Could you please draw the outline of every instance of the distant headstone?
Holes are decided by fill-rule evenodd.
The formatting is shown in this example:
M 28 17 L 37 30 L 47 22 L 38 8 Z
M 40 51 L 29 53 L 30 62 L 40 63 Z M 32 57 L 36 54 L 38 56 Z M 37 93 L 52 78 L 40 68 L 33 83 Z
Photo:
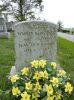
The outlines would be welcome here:
M 48 22 L 38 21 L 28 21 L 24 22 L 21 22 L 16 24 L 15 27 L 15 45 L 16 57 L 16 61 L 15 66 L 17 71 L 18 71 L 24 67 L 29 65 L 30 61 L 35 60 L 44 59 L 48 61 L 55 61 L 56 59 L 56 42 L 57 32 L 56 25 L 53 24 Z
M 10 34 L 11 33 L 7 32 L 7 30 L 6 24 L 4 18 L 0 17 L 0 37 L 10 38 Z
M 6 23 L 7 27 L 7 31 L 10 32 L 14 30 L 13 27 L 14 23 L 11 21 L 12 22 L 8 22 Z

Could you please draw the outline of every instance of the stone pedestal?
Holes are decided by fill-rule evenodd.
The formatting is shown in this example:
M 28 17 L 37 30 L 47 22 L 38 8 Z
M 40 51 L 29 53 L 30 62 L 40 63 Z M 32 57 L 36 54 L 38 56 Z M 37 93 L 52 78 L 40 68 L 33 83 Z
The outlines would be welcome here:
M 3 38 L 10 38 L 10 32 L 0 32 L 0 37 Z

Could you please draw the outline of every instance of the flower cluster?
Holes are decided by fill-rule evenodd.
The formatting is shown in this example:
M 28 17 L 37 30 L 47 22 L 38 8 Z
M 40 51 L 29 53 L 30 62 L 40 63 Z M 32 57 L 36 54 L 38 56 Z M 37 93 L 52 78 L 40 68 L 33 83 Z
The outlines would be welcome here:
M 11 80 L 12 87 L 11 91 L 13 96 L 17 98 L 20 98 L 20 100 L 63 100 L 63 98 L 68 96 L 69 95 L 70 95 L 73 90 L 73 88 L 70 82 L 70 79 L 66 72 L 62 69 L 58 69 L 57 66 L 58 65 L 54 62 L 50 62 L 52 63 L 50 65 L 47 61 L 46 63 L 46 60 L 35 60 L 31 62 L 31 66 L 29 67 L 24 67 L 18 75 L 11 76 L 10 80 Z

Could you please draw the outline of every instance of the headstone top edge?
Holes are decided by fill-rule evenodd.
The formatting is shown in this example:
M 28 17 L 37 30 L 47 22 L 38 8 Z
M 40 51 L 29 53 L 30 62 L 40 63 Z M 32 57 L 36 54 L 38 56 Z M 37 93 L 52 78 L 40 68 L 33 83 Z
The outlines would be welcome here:
M 16 23 L 15 24 L 14 26 L 16 27 L 18 25 L 25 23 L 36 23 L 34 22 L 39 23 L 47 23 L 53 25 L 55 27 L 57 27 L 57 25 L 53 23 L 48 21 L 43 21 L 37 20 L 35 21 L 24 21 Z
M 1 16 L 0 19 L 3 19 L 4 20 L 3 16 L 2 18 Z

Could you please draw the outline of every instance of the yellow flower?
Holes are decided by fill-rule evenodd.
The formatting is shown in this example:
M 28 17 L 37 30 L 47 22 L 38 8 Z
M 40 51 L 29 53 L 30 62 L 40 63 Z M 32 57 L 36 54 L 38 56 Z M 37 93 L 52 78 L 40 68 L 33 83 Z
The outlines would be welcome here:
M 59 76 L 64 77 L 66 74 L 67 73 L 63 70 L 59 70 L 59 73 L 56 75 Z
M 37 83 L 36 81 L 35 88 L 37 90 L 41 90 L 41 86 L 38 81 Z
M 32 90 L 32 85 L 29 81 L 28 83 L 25 83 L 27 91 L 28 90 Z
M 38 68 L 38 60 L 35 60 L 31 62 L 31 66 L 35 68 Z
M 67 82 L 65 86 L 65 92 L 68 92 L 70 95 L 73 90 L 73 88 L 69 82 Z
M 54 100 L 54 96 L 49 96 L 48 95 L 47 100 Z
M 19 91 L 18 87 L 13 87 L 12 90 L 12 94 L 16 96 L 18 96 L 20 93 L 20 89 Z
M 61 93 L 60 92 L 56 92 L 55 99 L 56 100 L 61 100 Z
M 46 64 L 46 60 L 40 60 L 39 62 L 39 66 L 42 68 L 44 68 Z
M 50 85 L 46 85 L 45 87 L 45 91 L 46 91 L 48 96 L 51 95 L 53 95 L 53 88 L 51 84 Z
M 30 100 L 30 95 L 26 92 L 25 92 L 21 94 L 21 98 L 22 96 L 21 100 Z
M 32 95 L 32 99 L 37 100 L 38 100 L 39 95 L 38 94 L 37 92 L 33 92 Z
M 52 86 L 57 86 L 58 87 L 59 82 L 58 78 L 54 77 L 53 76 L 52 80 L 49 81 L 54 85 Z
M 15 75 L 11 77 L 11 80 L 12 84 L 16 82 L 19 78 L 17 75 Z
M 44 72 L 44 78 L 48 79 L 48 74 L 46 70 Z
M 46 70 L 44 72 L 42 71 L 39 72 L 41 78 L 45 78 L 48 79 L 48 74 Z
M 55 62 L 51 62 L 51 67 L 52 65 L 53 69 L 56 69 L 57 65 Z
M 23 76 L 24 75 L 28 75 L 29 71 L 29 69 L 30 68 L 26 67 L 21 70 Z
M 37 81 L 41 78 L 40 73 L 36 72 L 34 75 L 33 79 L 36 79 Z
M 39 73 L 41 78 L 42 77 L 43 78 L 44 77 L 44 73 L 45 72 L 41 71 Z

